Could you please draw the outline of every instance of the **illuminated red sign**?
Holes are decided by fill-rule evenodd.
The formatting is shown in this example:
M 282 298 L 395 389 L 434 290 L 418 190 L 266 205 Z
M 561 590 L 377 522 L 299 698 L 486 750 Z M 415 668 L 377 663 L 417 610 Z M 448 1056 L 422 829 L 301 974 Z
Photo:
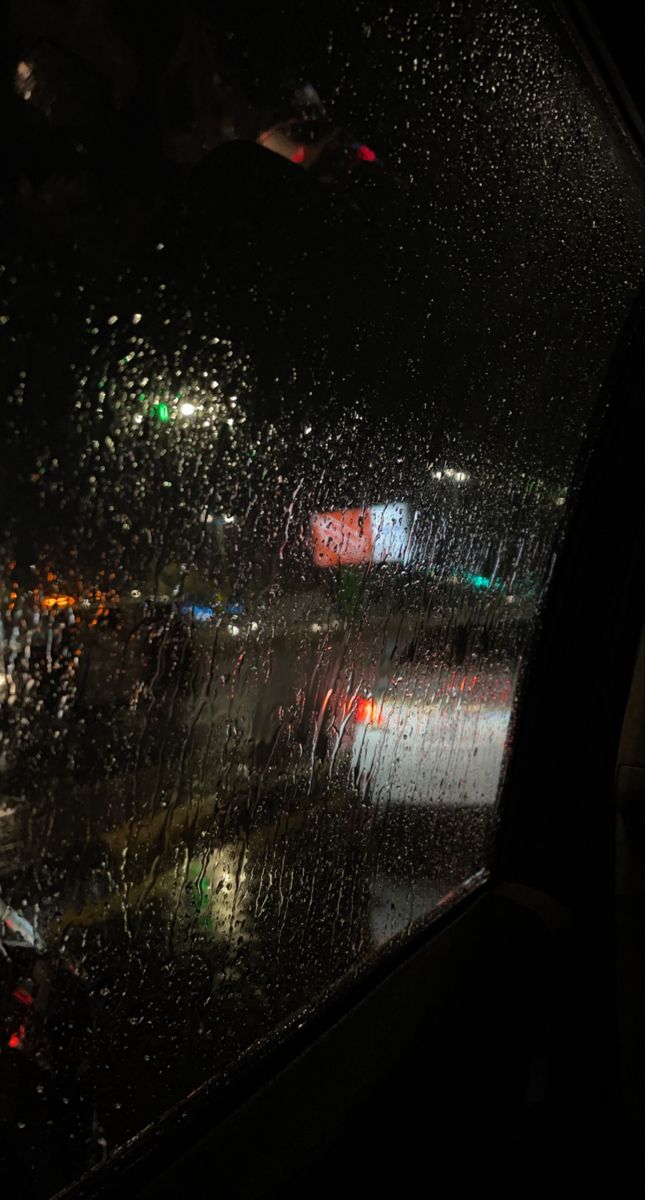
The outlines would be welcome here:
M 348 565 L 369 562 L 372 556 L 373 544 L 371 515 L 369 509 L 356 508 L 313 515 L 311 522 L 314 562 L 321 567 L 337 566 L 339 563 Z
M 321 567 L 329 567 L 367 563 L 400 562 L 406 560 L 409 553 L 410 523 L 408 506 L 404 503 L 389 503 L 314 514 L 311 519 L 312 552 L 314 563 Z

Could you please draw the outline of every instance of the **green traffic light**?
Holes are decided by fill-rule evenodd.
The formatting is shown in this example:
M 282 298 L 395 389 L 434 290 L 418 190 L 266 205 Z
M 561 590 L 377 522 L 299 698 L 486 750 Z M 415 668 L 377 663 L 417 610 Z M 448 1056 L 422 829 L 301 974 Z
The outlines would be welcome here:
M 149 410 L 149 416 L 154 418 L 155 416 L 161 423 L 166 423 L 170 420 L 169 413 L 169 409 L 167 403 L 163 402 L 155 402 Z M 143 392 L 141 397 L 144 398 Z

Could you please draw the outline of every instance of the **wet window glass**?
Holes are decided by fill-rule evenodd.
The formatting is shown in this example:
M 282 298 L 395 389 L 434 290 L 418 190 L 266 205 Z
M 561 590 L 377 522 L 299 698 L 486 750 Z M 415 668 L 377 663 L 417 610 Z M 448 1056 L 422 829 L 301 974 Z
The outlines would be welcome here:
M 30 1196 L 47 1197 L 111 1155 L 198 1087 L 314 1011 L 331 991 L 487 879 L 515 702 L 586 446 L 588 422 L 641 276 L 640 185 L 636 158 L 548 6 L 503 1 L 333 4 L 323 14 L 286 3 L 251 12 L 248 6 L 55 3 L 8 3 L 2 48 L 3 150 L 0 338 L 2 342 L 0 720 L 0 1121 L 7 1173 Z

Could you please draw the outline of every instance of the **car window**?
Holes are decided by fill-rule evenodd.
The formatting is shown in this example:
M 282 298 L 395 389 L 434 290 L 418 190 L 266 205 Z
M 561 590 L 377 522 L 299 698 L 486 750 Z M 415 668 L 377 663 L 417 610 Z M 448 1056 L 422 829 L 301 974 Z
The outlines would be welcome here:
M 541 4 L 357 3 L 311 12 L 286 2 L 252 13 L 250 8 L 112 3 L 8 5 L 3 58 L 6 147 L 0 275 L 3 357 L 0 810 L 0 1111 L 9 1176 L 42 1198 L 104 1162 L 174 1105 L 316 1010 L 333 989 L 487 880 L 519 687 L 588 444 L 588 427 L 613 351 L 642 277 L 639 162 L 574 51 L 554 9 Z M 564 665 L 557 687 L 576 689 Z

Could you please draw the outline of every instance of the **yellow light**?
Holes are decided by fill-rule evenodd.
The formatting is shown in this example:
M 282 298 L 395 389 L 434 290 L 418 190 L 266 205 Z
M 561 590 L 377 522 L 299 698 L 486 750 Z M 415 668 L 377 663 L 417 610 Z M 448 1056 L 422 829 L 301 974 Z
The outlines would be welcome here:
M 42 601 L 43 608 L 51 609 L 56 608 L 75 607 L 76 601 L 74 597 L 67 595 L 58 595 L 54 596 L 44 597 Z

